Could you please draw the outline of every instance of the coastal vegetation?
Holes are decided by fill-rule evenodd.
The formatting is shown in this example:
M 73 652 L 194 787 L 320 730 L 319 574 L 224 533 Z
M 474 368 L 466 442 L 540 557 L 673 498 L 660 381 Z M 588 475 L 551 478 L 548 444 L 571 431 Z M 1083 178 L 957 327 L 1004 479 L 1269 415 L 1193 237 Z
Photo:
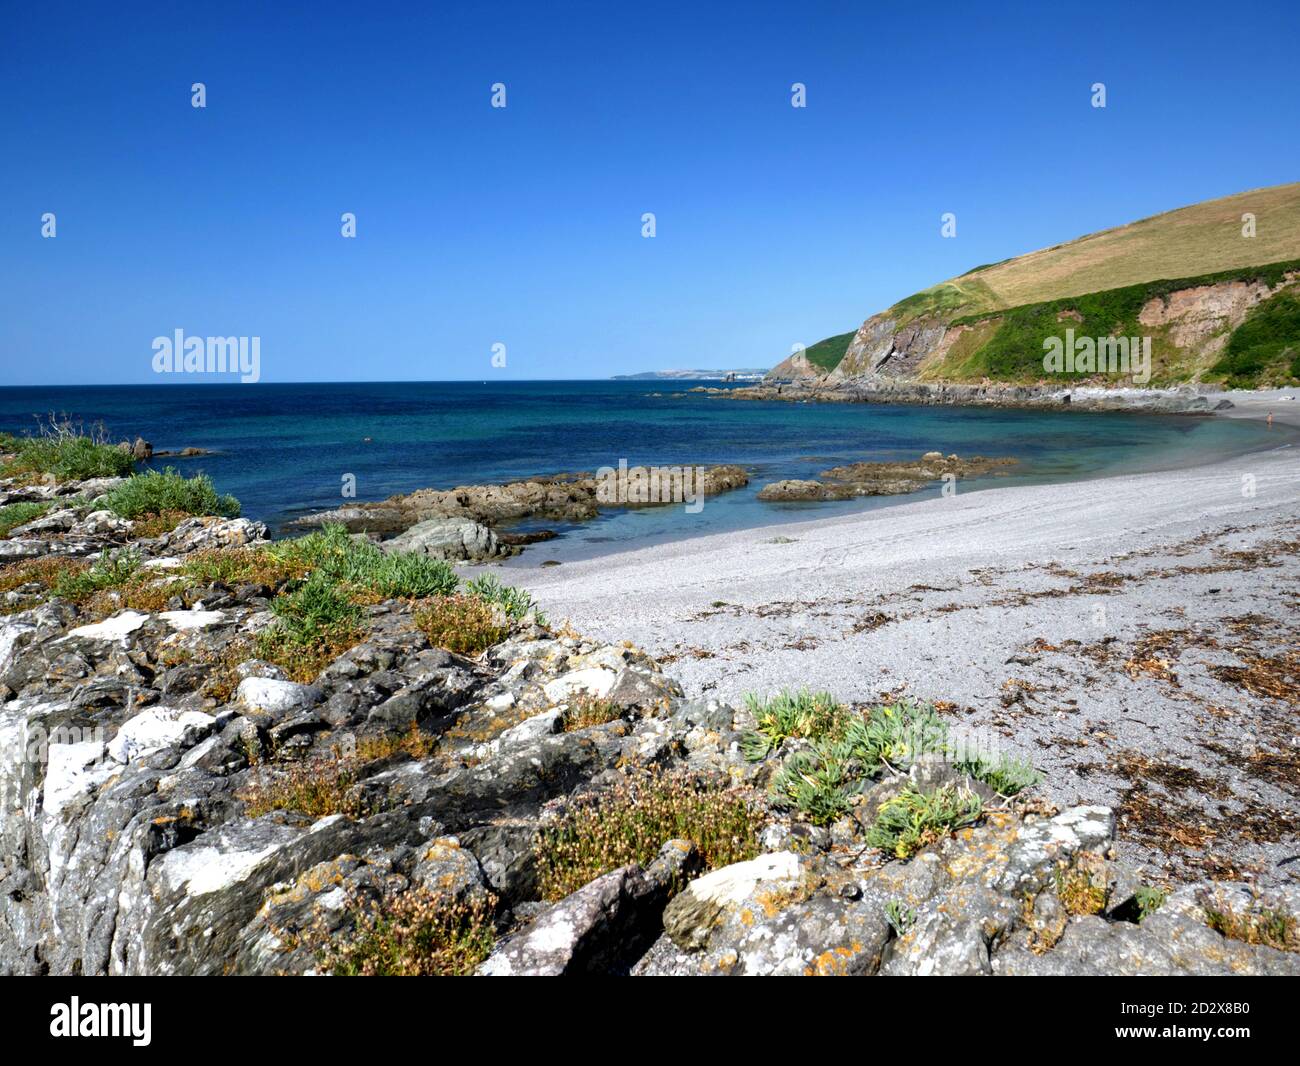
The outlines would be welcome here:
M 961 828 L 975 824 L 983 812 L 982 800 L 972 793 L 946 787 L 927 794 L 907 789 L 882 806 L 874 822 L 866 831 L 865 843 L 901 859 L 908 859 L 922 848 Z
M 1255 381 L 1293 379 L 1300 380 L 1300 296 L 1293 290 L 1280 292 L 1249 311 L 1244 322 L 1229 338 L 1222 358 L 1211 368 L 1215 374 L 1222 375 L 1225 383 L 1233 387 L 1250 387 Z
M 508 620 L 495 611 L 490 603 L 473 595 L 451 594 L 435 597 L 417 608 L 414 615 L 415 622 L 432 644 L 458 654 L 477 655 L 505 638 L 509 632 Z
M 36 434 L 20 437 L 5 433 L 0 435 L 0 478 L 15 478 L 35 481 L 49 475 L 60 481 L 125 476 L 134 469 L 134 460 L 129 452 L 108 443 L 102 425 L 87 429 L 65 417 L 50 416 L 48 420 L 40 423 Z
M 263 561 L 241 551 L 230 561 L 209 555 L 198 564 L 211 573 L 227 566 L 281 578 L 285 585 L 270 603 L 276 622 L 258 637 L 262 656 L 287 669 L 296 680 L 311 680 L 325 664 L 365 637 L 364 608 L 390 599 L 411 601 L 414 621 L 433 644 L 460 654 L 476 655 L 508 636 L 512 624 L 536 613 L 536 606 L 526 593 L 486 578 L 468 584 L 464 593 L 458 592 L 461 580 L 449 563 L 414 552 L 385 552 L 367 539 L 351 536 L 343 525 L 327 525 L 318 532 L 276 544 L 251 555 L 265 555 Z
M 1253 945 L 1261 945 L 1289 952 L 1300 952 L 1300 921 L 1284 907 L 1262 906 L 1248 912 L 1243 912 L 1220 900 L 1211 898 L 1202 903 L 1208 925 L 1227 939 Z
M 147 516 L 170 514 L 185 516 L 214 515 L 224 517 L 237 517 L 240 512 L 239 502 L 233 496 L 217 494 L 211 479 L 201 473 L 187 479 L 170 467 L 162 471 L 152 470 L 130 477 L 120 485 L 106 493 L 102 501 L 105 507 L 120 517 L 133 520 Z
M 0 507 L 0 538 L 7 537 L 13 529 L 32 521 L 47 512 L 51 505 L 46 501 L 24 501 L 10 504 Z
M 925 366 L 921 379 L 978 380 L 985 377 L 1017 382 L 1042 380 L 1044 344 L 1051 337 L 1065 341 L 1067 329 L 1080 337 L 1152 337 L 1153 385 L 1177 383 L 1205 369 L 1189 364 L 1186 356 L 1161 327 L 1144 325 L 1139 318 L 1147 303 L 1178 291 L 1234 282 L 1279 286 L 1287 275 L 1300 272 L 1300 258 L 1289 261 L 1207 275 L 1153 281 L 1008 309 L 994 316 L 978 315 L 952 319 L 950 326 L 988 327 L 992 332 L 982 343 L 961 347 L 939 363 Z M 1290 290 L 1284 289 L 1257 306 L 1228 337 L 1226 356 L 1198 375 L 1204 380 L 1217 378 L 1235 386 L 1248 387 L 1283 384 L 1300 377 L 1300 364 L 1288 357 L 1300 342 L 1300 302 Z M 1092 370 L 1060 373 L 1063 378 L 1076 380 L 1093 376 Z
M 1043 381 L 1045 342 L 1054 337 L 1066 343 L 1068 329 L 1076 337 L 1152 338 L 1152 386 L 1177 384 L 1193 378 L 1236 388 L 1270 387 L 1300 382 L 1300 299 L 1294 286 L 1277 288 L 1300 272 L 1300 258 L 1268 264 L 1247 266 L 1211 274 L 1160 279 L 993 311 L 969 312 L 969 303 L 942 287 L 902 301 L 884 315 L 897 317 L 894 328 L 923 314 L 959 332 L 938 358 L 924 358 L 917 369 L 917 380 L 967 382 L 989 379 L 1014 383 Z M 1277 290 L 1250 310 L 1238 326 L 1225 325 L 1217 335 L 1226 336 L 1221 357 L 1210 357 L 1179 345 L 1170 326 L 1143 324 L 1140 316 L 1149 303 L 1174 293 L 1229 283 L 1262 284 Z M 1052 376 L 1076 382 L 1094 377 L 1096 370 L 1061 370 Z M 824 370 L 834 369 L 840 361 L 817 364 Z
M 542 899 L 559 900 L 599 876 L 630 863 L 649 865 L 667 840 L 690 840 L 708 870 L 753 858 L 758 852 L 758 834 L 764 819 L 742 791 L 707 787 L 684 775 L 649 772 L 618 783 L 608 790 L 570 804 L 560 818 L 542 828 L 534 846 Z
M 786 755 L 769 788 L 769 801 L 778 809 L 797 810 L 815 825 L 827 825 L 853 812 L 870 786 L 909 782 L 901 773 L 927 755 L 943 758 L 956 774 L 984 784 L 995 796 L 1010 797 L 1037 783 L 1042 777 L 1027 763 L 998 754 L 966 750 L 951 737 L 949 726 L 932 705 L 905 701 L 853 710 L 825 693 L 805 693 L 784 692 L 765 700 L 750 697 L 746 704 L 757 725 L 742 737 L 741 750 L 753 762 L 782 751 L 792 741 L 799 741 Z M 969 789 L 941 788 L 924 794 L 908 783 L 885 797 L 868 832 L 876 845 L 905 858 L 934 834 L 958 828 L 979 817 L 983 804 Z
M 855 335 L 855 330 L 846 333 L 824 339 L 807 348 L 804 353 L 809 362 L 823 370 L 828 372 L 836 367 L 844 357 L 848 347 Z
M 376 901 L 357 896 L 349 899 L 346 908 L 352 928 L 345 938 L 319 926 L 313 928 L 300 939 L 321 958 L 321 969 L 335 976 L 469 976 L 491 951 L 496 939 L 494 917 L 496 901 L 491 895 L 461 901 L 430 889 L 414 888 Z

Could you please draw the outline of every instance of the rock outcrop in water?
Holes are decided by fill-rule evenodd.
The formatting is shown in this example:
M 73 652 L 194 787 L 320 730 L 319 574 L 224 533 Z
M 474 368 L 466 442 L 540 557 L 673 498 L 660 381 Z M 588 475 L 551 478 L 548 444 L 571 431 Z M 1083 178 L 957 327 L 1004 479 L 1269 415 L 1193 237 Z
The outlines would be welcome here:
M 795 402 L 853 403 L 988 407 L 1062 411 L 1108 411 L 1137 413 L 1207 415 L 1233 407 L 1232 402 L 1211 389 L 1192 386 L 1164 389 L 1070 387 L 1043 385 L 936 383 L 866 376 L 849 379 L 833 377 L 805 377 L 738 388 L 699 388 L 695 390 L 726 399 Z
M 804 479 L 784 480 L 767 484 L 758 494 L 758 499 L 768 502 L 839 500 L 868 496 L 909 494 L 943 478 L 962 478 L 998 473 L 1017 463 L 1015 458 L 987 458 L 979 455 L 965 460 L 955 455 L 944 456 L 938 452 L 928 452 L 913 462 L 861 462 L 835 467 L 821 472 L 819 480 Z
M 580 523 L 595 518 L 602 508 L 632 508 L 682 503 L 680 497 L 640 499 L 602 495 L 603 478 L 589 474 L 561 474 L 492 485 L 461 486 L 448 490 L 422 489 L 375 503 L 360 503 L 295 519 L 291 526 L 307 530 L 328 523 L 342 524 L 351 532 L 380 536 L 405 535 L 407 540 L 418 539 L 422 550 L 448 559 L 478 561 L 512 554 L 530 538 L 509 535 L 496 527 L 530 519 Z M 715 495 L 748 485 L 748 474 L 738 465 L 691 468 L 699 471 L 698 479 L 692 478 L 690 490 L 700 497 Z

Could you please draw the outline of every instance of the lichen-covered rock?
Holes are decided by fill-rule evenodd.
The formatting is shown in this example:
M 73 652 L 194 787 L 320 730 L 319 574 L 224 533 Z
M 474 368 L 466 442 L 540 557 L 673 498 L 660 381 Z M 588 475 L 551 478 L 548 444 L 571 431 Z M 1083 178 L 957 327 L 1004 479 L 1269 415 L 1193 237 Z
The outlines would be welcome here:
M 802 868 L 798 856 L 791 852 L 779 852 L 765 855 L 713 871 L 694 881 L 674 899 L 664 917 L 665 932 L 676 944 L 686 950 L 698 950 L 708 943 L 714 929 L 728 913 L 741 909 L 760 885 L 787 887 L 800 879 Z
M 194 517 L 183 521 L 159 540 L 159 550 L 177 554 L 181 554 L 219 548 L 239 547 L 253 544 L 266 540 L 267 528 L 264 523 L 241 518 L 227 519 L 208 517 Z

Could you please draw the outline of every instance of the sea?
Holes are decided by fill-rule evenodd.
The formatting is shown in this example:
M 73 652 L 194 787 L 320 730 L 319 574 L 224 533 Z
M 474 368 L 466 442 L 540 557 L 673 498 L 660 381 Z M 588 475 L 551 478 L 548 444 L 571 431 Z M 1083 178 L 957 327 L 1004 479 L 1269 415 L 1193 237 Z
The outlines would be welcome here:
M 188 459 L 156 459 L 151 465 L 210 475 L 218 489 L 240 499 L 244 515 L 267 522 L 273 535 L 284 535 L 286 522 L 307 513 L 427 487 L 444 488 L 619 466 L 740 464 L 751 472 L 749 487 L 707 499 L 702 508 L 679 504 L 636 510 L 611 509 L 589 523 L 529 522 L 518 530 L 552 529 L 558 537 L 530 547 L 514 565 L 588 557 L 670 540 L 799 520 L 862 512 L 941 493 L 940 483 L 912 495 L 823 503 L 766 503 L 755 498 L 762 485 L 785 478 L 815 478 L 822 469 L 850 462 L 915 458 L 927 451 L 1020 459 L 1009 475 L 959 481 L 959 493 L 1008 485 L 1065 481 L 1189 466 L 1282 444 L 1283 432 L 1254 420 L 1122 413 L 1046 412 L 979 408 L 737 401 L 692 391 L 697 381 L 578 381 L 193 384 L 0 388 L 0 430 L 34 432 L 42 419 L 66 416 L 88 428 L 102 424 L 111 440 L 145 438 L 158 450 L 203 449 L 212 454 Z

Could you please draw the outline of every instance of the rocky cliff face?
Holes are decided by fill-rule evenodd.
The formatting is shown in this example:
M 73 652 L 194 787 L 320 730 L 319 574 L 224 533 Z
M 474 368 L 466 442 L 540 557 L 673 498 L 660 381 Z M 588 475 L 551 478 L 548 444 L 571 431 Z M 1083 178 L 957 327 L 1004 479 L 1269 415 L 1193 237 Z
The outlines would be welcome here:
M 953 324 L 934 312 L 907 321 L 896 307 L 868 318 L 858 330 L 839 365 L 828 373 L 795 355 L 768 373 L 765 384 L 791 381 L 806 385 L 819 383 L 833 387 L 845 382 L 883 386 L 907 382 L 934 384 L 975 384 L 989 382 L 976 357 L 982 346 L 992 341 L 1006 314 L 990 313 L 977 320 Z M 1300 292 L 1300 273 L 1289 271 L 1275 285 L 1260 279 L 1229 280 L 1178 288 L 1151 296 L 1141 306 L 1135 325 L 1153 339 L 1153 371 L 1155 383 L 1167 386 L 1200 381 L 1218 361 L 1234 332 L 1245 322 L 1249 313 L 1274 296 Z M 1081 318 L 1067 306 L 1068 298 L 1055 313 L 1056 321 L 1067 327 Z M 1099 386 L 1128 384 L 1111 376 L 1099 374 L 1080 383 Z M 1016 384 L 1052 384 L 1052 375 L 1037 372 Z M 1041 364 L 1042 348 L 1025 353 L 1027 365 Z M 1076 328 L 1080 335 L 1088 331 L 1082 324 Z

